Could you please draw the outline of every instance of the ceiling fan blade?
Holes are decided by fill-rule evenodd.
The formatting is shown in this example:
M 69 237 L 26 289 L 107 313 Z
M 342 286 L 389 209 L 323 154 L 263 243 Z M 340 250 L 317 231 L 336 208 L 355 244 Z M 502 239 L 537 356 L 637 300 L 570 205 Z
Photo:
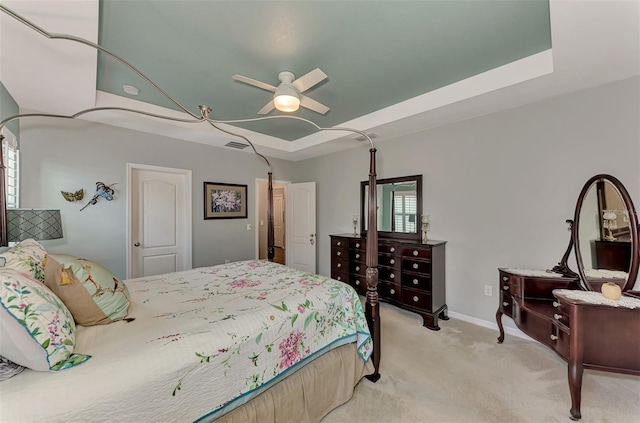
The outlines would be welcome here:
M 301 106 L 321 114 L 326 114 L 330 109 L 330 108 L 304 95 L 300 95 L 300 104 Z
M 267 114 L 273 110 L 275 108 L 274 103 L 275 102 L 271 101 L 265 105 L 265 106 L 257 113 L 262 115 Z
M 318 68 L 313 70 L 299 78 L 293 81 L 292 85 L 300 92 L 304 92 L 317 84 L 327 78 L 327 75 L 323 71 Z
M 276 87 L 266 83 L 259 81 L 240 75 L 237 74 L 232 76 L 232 79 L 241 82 L 269 91 L 274 92 L 276 89 Z

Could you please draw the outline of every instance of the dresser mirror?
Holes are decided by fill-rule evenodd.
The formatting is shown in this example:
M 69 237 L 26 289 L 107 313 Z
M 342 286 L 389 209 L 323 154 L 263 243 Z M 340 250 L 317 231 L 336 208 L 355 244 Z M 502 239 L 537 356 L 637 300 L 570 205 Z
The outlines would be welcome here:
M 630 196 L 622 183 L 613 176 L 601 174 L 589 179 L 581 191 L 575 210 L 572 236 L 581 283 L 584 290 L 599 290 L 604 282 L 615 282 L 625 291 L 632 290 L 637 276 L 640 258 L 638 242 L 639 232 L 636 212 Z
M 422 193 L 422 175 L 415 175 L 402 177 L 382 179 L 377 180 L 376 190 L 377 194 L 377 222 L 378 236 L 381 238 L 402 239 L 419 241 L 421 237 Z M 368 181 L 361 181 L 361 234 L 366 236 L 368 217 L 365 212 L 368 201 Z

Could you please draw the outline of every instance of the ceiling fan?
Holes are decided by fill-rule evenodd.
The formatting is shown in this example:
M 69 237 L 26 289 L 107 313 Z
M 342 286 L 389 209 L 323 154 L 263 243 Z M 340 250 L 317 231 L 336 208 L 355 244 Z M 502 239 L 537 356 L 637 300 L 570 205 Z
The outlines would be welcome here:
M 267 114 L 275 108 L 278 110 L 286 112 L 294 112 L 301 106 L 321 114 L 326 114 L 330 109 L 326 106 L 302 94 L 301 93 L 311 88 L 327 78 L 326 74 L 319 67 L 296 79 L 294 73 L 287 71 L 279 72 L 278 78 L 282 82 L 276 87 L 269 84 L 236 74 L 232 78 L 237 81 L 245 83 L 274 93 L 273 99 L 260 110 L 257 114 Z

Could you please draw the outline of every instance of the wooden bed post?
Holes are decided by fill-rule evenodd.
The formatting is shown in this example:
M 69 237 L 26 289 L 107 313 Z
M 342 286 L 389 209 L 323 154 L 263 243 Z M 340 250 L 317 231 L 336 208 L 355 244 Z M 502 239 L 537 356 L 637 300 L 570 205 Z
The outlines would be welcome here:
M 274 245 L 274 229 L 273 206 L 273 192 L 272 173 L 271 170 L 268 174 L 268 198 L 267 221 L 267 255 L 268 261 L 273 262 L 275 254 Z
M 374 367 L 374 373 L 366 376 L 370 381 L 375 382 L 380 378 L 379 368 L 380 356 L 380 323 L 378 297 L 377 287 L 378 283 L 378 244 L 377 221 L 377 201 L 376 168 L 375 148 L 370 148 L 370 162 L 368 204 L 368 227 L 366 251 L 366 263 L 367 267 L 366 274 L 367 287 L 366 302 L 366 317 L 372 337 L 373 345 L 373 351 L 372 355 Z
M 0 133 L 0 247 L 8 246 L 8 234 L 7 219 L 6 206 L 5 167 L 3 159 L 2 148 L 3 143 L 5 137 Z

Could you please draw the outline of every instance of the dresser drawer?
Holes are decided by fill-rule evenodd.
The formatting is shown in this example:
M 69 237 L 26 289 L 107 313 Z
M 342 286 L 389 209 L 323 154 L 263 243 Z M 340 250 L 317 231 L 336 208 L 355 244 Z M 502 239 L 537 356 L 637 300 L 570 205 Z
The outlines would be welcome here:
M 355 250 L 359 250 L 363 252 L 367 251 L 366 250 L 366 241 L 361 239 L 353 239 L 349 240 L 349 248 Z
M 367 267 L 365 263 L 360 262 L 357 262 L 353 263 L 350 269 L 349 269 L 351 274 L 355 276 L 356 275 L 363 277 L 363 278 L 366 277 L 366 271 Z
M 378 290 L 380 295 L 385 298 L 388 298 L 395 301 L 400 302 L 402 301 L 402 297 L 401 290 L 400 286 L 398 285 L 383 281 L 378 283 Z
M 342 272 L 348 272 L 349 266 L 349 262 L 347 258 L 341 259 L 343 258 L 334 258 L 332 261 L 332 273 L 333 271 Z
M 336 248 L 347 249 L 349 248 L 349 239 L 341 238 L 331 238 L 331 245 L 332 249 Z
M 394 254 L 398 255 L 400 251 L 399 247 L 393 244 L 390 244 L 380 243 L 378 247 L 378 253 Z
M 382 266 L 393 267 L 398 268 L 399 270 L 400 258 L 399 260 L 396 256 L 385 254 L 379 254 L 378 257 L 378 264 Z
M 364 263 L 366 260 L 366 254 L 364 251 L 358 250 L 349 250 L 349 258 L 351 261 L 360 262 Z
M 335 260 L 349 260 L 349 250 L 345 248 L 332 248 L 332 261 Z
M 355 287 L 359 294 L 365 295 L 367 290 L 367 286 L 366 277 L 362 276 L 355 275 L 351 275 L 350 278 L 351 285 Z
M 432 301 L 431 300 L 431 295 L 429 292 L 416 290 L 412 289 L 404 288 L 402 290 L 402 299 L 404 304 L 408 306 L 419 308 L 427 310 L 431 310 Z
M 379 267 L 378 270 L 379 276 L 379 280 L 383 280 L 399 284 L 401 280 L 401 272 L 399 272 L 393 268 Z
M 414 260 L 403 257 L 402 266 L 403 271 L 416 272 L 418 273 L 431 274 L 431 261 L 424 261 Z
M 331 274 L 331 278 L 345 283 L 348 283 L 349 279 L 348 273 L 344 271 L 338 271 L 332 270 Z
M 402 284 L 403 288 L 417 289 L 421 290 L 430 291 L 432 290 L 431 279 L 430 275 L 420 274 L 405 271 L 402 275 Z
M 409 257 L 425 259 L 431 259 L 431 248 L 423 248 L 415 247 L 413 248 L 404 248 L 402 253 L 403 257 Z

